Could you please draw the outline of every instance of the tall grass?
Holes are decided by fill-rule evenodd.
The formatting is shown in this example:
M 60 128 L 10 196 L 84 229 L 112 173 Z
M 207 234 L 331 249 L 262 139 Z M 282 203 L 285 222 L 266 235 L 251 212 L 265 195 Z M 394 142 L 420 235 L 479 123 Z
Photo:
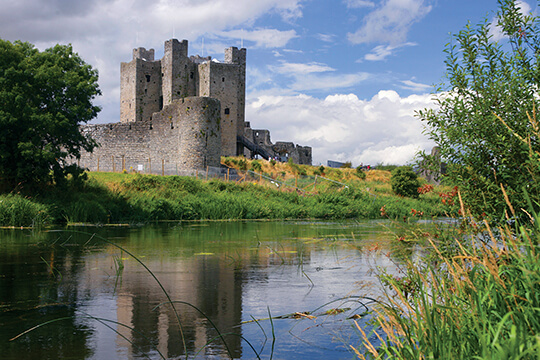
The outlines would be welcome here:
M 35 202 L 28 198 L 15 194 L 8 194 L 6 195 L 0 195 L 0 226 L 29 226 L 42 225 L 48 219 L 48 209 L 45 205 Z
M 420 199 L 401 198 L 392 194 L 389 184 L 389 176 L 382 171 L 367 175 L 367 180 L 349 180 L 346 187 L 330 182 L 318 183 L 316 190 L 312 188 L 302 191 L 289 188 L 282 189 L 249 182 L 240 183 L 228 182 L 216 179 L 208 181 L 188 177 L 129 174 L 89 173 L 89 180 L 82 184 L 69 184 L 63 189 L 51 188 L 28 199 L 22 197 L 16 198 L 22 208 L 38 208 L 37 214 L 46 214 L 49 223 L 142 223 L 164 220 L 241 219 L 294 219 L 309 218 L 326 219 L 367 218 L 374 219 L 381 218 L 380 209 L 386 206 L 386 217 L 401 218 L 409 215 L 412 208 L 421 211 L 427 217 L 445 215 L 445 210 L 437 196 L 432 194 L 422 195 Z M 7 225 L 29 224 L 37 215 L 22 216 L 14 208 L 0 204 L 0 224 Z M 16 199 L 8 197 L 9 201 Z
M 409 262 L 406 273 L 401 277 L 382 273 L 380 278 L 386 282 L 388 291 L 386 305 L 379 307 L 377 325 L 385 332 L 385 337 L 379 337 L 380 345 L 370 343 L 367 334 L 363 332 L 365 349 L 355 348 L 359 358 L 395 359 L 540 359 L 540 219 L 537 213 L 530 213 L 529 222 L 518 225 L 509 221 L 494 229 L 486 222 L 479 224 L 470 219 L 453 238 L 447 239 L 452 244 L 446 244 L 435 238 L 428 240 L 433 254 L 429 261 Z M 456 250 L 449 253 L 450 247 Z

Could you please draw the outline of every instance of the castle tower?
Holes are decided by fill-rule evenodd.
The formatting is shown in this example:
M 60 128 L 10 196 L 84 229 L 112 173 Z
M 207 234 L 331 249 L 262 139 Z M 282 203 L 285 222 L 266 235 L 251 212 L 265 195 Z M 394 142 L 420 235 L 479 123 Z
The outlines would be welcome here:
M 234 156 L 243 154 L 243 146 L 237 142 L 237 136 L 243 136 L 245 115 L 245 93 L 246 49 L 240 49 L 232 47 L 225 50 L 225 62 L 213 62 L 210 58 L 188 57 L 188 40 L 169 39 L 164 44 L 164 57 L 160 60 L 154 60 L 154 49 L 137 48 L 133 50 L 133 61 L 121 64 L 121 122 L 144 121 L 151 121 L 153 114 L 158 112 L 175 100 L 194 96 L 215 98 L 221 102 L 221 128 L 222 156 Z
M 162 71 L 162 93 L 164 105 L 170 104 L 173 100 L 195 95 L 196 76 L 195 72 L 196 70 L 195 66 L 188 57 L 188 41 L 184 39 L 181 43 L 176 39 L 172 39 L 165 42 L 164 56 L 161 61 Z
M 243 154 L 243 147 L 237 144 L 237 136 L 242 136 L 243 134 L 245 111 L 245 77 L 246 49 L 239 49 L 232 47 L 225 50 L 225 63 L 209 62 L 198 65 L 199 83 L 198 96 L 206 96 L 218 99 L 221 103 L 221 124 L 222 156 L 235 156 Z
M 154 112 L 160 111 L 162 104 L 160 101 L 161 89 L 161 77 L 160 79 L 161 68 L 160 61 L 154 61 L 154 49 L 137 48 L 133 50 L 133 58 L 131 62 L 127 63 L 121 62 L 121 79 L 120 83 L 121 101 L 121 122 L 142 121 L 150 120 Z

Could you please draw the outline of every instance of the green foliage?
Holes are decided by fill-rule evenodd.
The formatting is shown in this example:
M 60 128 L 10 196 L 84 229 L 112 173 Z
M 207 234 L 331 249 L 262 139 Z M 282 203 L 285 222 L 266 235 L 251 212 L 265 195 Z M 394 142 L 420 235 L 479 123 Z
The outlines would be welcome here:
M 418 117 L 426 123 L 429 136 L 439 146 L 442 160 L 448 163 L 446 181 L 451 184 L 459 186 L 467 205 L 476 216 L 485 213 L 493 219 L 498 220 L 503 216 L 505 208 L 505 196 L 500 188 L 503 186 L 510 200 L 517 209 L 527 207 L 524 189 L 529 193 L 537 210 L 540 203 L 540 172 L 539 161 L 540 155 L 539 128 L 534 113 L 540 103 L 537 96 L 540 78 L 538 49 L 540 45 L 540 22 L 538 16 L 522 15 L 518 3 L 511 0 L 499 0 L 499 9 L 495 23 L 484 22 L 475 27 L 469 24 L 452 39 L 445 49 L 446 55 L 447 82 L 438 89 L 437 108 L 418 111 Z M 492 35 L 492 27 L 496 24 L 505 36 L 497 43 Z M 435 171 L 439 166 L 436 159 L 425 157 L 425 161 L 430 162 Z
M 392 171 L 391 184 L 393 192 L 398 195 L 408 197 L 416 198 L 419 196 L 418 189 L 420 187 L 420 183 L 417 175 L 410 166 L 403 166 L 397 168 Z
M 63 182 L 68 174 L 79 176 L 81 172 L 76 165 L 67 165 L 66 160 L 70 155 L 78 159 L 81 150 L 90 151 L 96 146 L 95 142 L 80 132 L 79 125 L 87 122 L 95 117 L 100 109 L 92 105 L 92 101 L 100 92 L 97 82 L 98 77 L 97 72 L 88 65 L 73 51 L 71 46 L 57 45 L 40 53 L 28 43 L 4 41 L 0 39 L 0 179 L 11 186 L 28 183 L 45 183 L 50 181 Z
M 340 168 L 345 168 L 349 169 L 352 168 L 352 163 L 349 161 L 345 162 L 342 166 L 341 164 Z
M 533 221 L 523 226 L 517 224 L 513 229 L 508 226 L 496 233 L 487 226 L 474 223 L 462 224 L 457 231 L 445 229 L 446 238 L 430 235 L 431 243 L 423 252 L 425 261 L 407 260 L 398 275 L 383 273 L 379 277 L 387 287 L 387 300 L 379 313 L 378 320 L 388 339 L 377 348 L 372 347 L 370 351 L 375 359 L 537 359 L 540 349 L 538 338 L 540 331 L 540 261 L 539 257 L 540 225 L 538 214 L 529 209 Z
M 227 182 L 215 179 L 208 181 L 199 180 L 191 177 L 111 173 L 92 173 L 88 181 L 80 184 L 70 179 L 67 184 L 67 191 L 53 187 L 49 191 L 41 192 L 38 196 L 28 199 L 21 197 L 16 198 L 20 205 L 14 207 L 0 197 L 0 224 L 20 226 L 18 224 L 30 225 L 37 215 L 51 223 L 145 223 L 150 221 L 169 220 L 226 219 L 282 219 L 315 218 L 330 219 L 363 218 L 377 219 L 381 217 L 381 207 L 386 206 L 386 216 L 390 218 L 401 218 L 409 216 L 412 208 L 422 211 L 427 216 L 435 216 L 444 214 L 444 210 L 437 196 L 420 200 L 394 197 L 384 193 L 377 196 L 368 194 L 359 184 L 351 184 L 346 188 L 334 183 L 327 187 L 317 185 L 317 193 L 305 193 L 247 183 Z M 23 217 L 17 208 L 38 209 Z
M 0 195 L 0 226 L 26 226 L 41 225 L 45 223 L 48 217 L 48 211 L 46 206 L 42 205 L 20 195 L 7 194 L 9 195 Z
M 244 171 L 248 169 L 248 164 L 246 160 L 244 159 L 240 159 L 238 162 L 238 166 L 240 170 Z
M 253 160 L 251 163 L 251 169 L 256 172 L 261 172 L 262 170 L 262 164 L 257 160 Z
M 356 168 L 356 172 L 355 175 L 359 178 L 363 180 L 367 179 L 366 178 L 366 174 L 361 165 Z
M 396 168 L 400 166 L 397 165 L 387 164 L 380 163 L 378 164 L 371 169 L 377 170 L 392 171 Z

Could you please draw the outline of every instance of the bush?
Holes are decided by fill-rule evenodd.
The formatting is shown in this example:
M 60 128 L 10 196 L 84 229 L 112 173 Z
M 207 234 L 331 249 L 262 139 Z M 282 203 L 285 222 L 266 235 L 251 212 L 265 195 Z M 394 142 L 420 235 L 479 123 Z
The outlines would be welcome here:
M 416 198 L 419 196 L 418 189 L 420 187 L 420 183 L 417 175 L 410 166 L 403 166 L 397 168 L 392 171 L 391 184 L 392 189 L 395 194 L 402 196 Z
M 238 161 L 238 165 L 239 169 L 244 171 L 248 169 L 248 164 L 246 160 L 244 159 L 242 159 Z
M 257 160 L 253 160 L 251 164 L 251 168 L 253 171 L 260 172 L 262 171 L 262 164 Z
M 361 165 L 356 168 L 356 176 L 361 179 L 364 180 L 366 179 L 366 174 Z

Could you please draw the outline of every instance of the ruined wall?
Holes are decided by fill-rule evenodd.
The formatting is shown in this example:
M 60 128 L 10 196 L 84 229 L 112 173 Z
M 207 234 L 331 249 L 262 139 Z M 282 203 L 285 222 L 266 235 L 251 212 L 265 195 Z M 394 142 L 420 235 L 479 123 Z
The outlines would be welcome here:
M 154 49 L 147 50 L 141 47 L 133 50 L 133 60 L 127 63 L 121 63 L 121 106 L 120 123 L 84 126 L 82 130 L 102 145 L 91 154 L 83 154 L 79 165 L 95 170 L 108 171 L 134 170 L 153 173 L 156 168 L 203 169 L 207 166 L 220 167 L 220 156 L 234 156 L 244 154 L 244 144 L 254 150 L 263 153 L 252 143 L 261 145 L 271 153 L 301 164 L 311 164 L 311 148 L 298 146 L 291 143 L 271 143 L 269 130 L 252 130 L 245 121 L 246 49 L 225 48 L 225 61 L 221 63 L 206 57 L 194 56 L 188 57 L 188 40 L 171 39 L 165 42 L 163 59 L 154 60 Z M 237 140 L 240 135 L 253 142 L 248 144 L 244 139 Z
M 221 102 L 222 122 L 221 130 L 222 148 L 222 155 L 231 156 L 242 154 L 243 150 L 237 143 L 237 136 L 243 134 L 245 110 L 245 79 L 246 49 L 239 49 L 232 47 L 225 50 L 225 63 L 213 62 L 210 57 L 193 56 L 188 58 L 188 40 L 182 40 L 172 39 L 165 42 L 163 59 L 154 61 L 154 49 L 148 50 L 142 48 L 134 49 L 132 62 L 121 64 L 121 122 L 151 120 L 152 115 L 177 99 L 194 96 L 217 98 Z
M 296 145 L 291 142 L 280 142 L 272 143 L 270 137 L 270 131 L 265 129 L 251 129 L 249 122 L 245 122 L 244 137 L 255 144 L 263 148 L 268 153 L 282 161 L 287 161 L 290 157 L 294 163 L 310 165 L 312 164 L 312 148 L 308 146 L 304 146 Z M 249 158 L 253 158 L 254 154 L 246 148 L 243 155 Z
M 207 166 L 219 167 L 221 142 L 220 133 L 220 105 L 218 100 L 210 98 L 188 97 L 189 98 L 175 100 L 160 112 L 154 114 L 152 121 L 139 121 L 127 123 L 104 124 L 83 126 L 81 130 L 97 141 L 101 145 L 91 153 L 82 153 L 80 165 L 95 171 L 99 166 L 101 171 L 111 171 L 134 170 L 145 172 L 165 166 L 169 168 L 173 167 L 179 170 L 203 169 Z

